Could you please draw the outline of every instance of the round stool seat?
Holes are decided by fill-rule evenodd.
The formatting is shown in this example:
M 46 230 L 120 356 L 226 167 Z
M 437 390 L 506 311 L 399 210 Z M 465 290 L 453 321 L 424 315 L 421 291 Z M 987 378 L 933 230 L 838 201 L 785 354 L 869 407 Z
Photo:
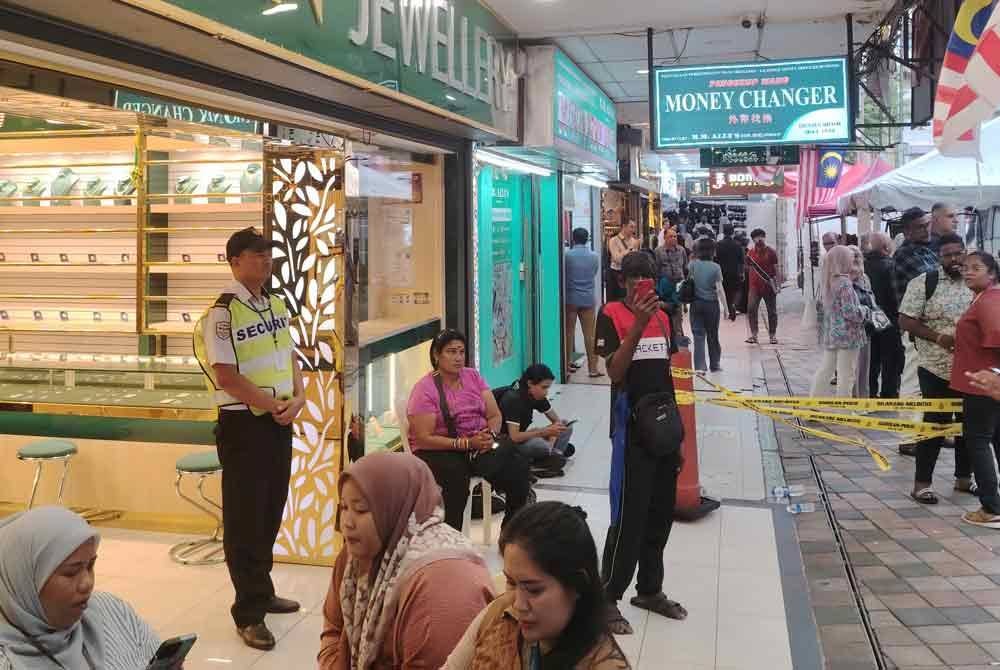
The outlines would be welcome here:
M 51 459 L 67 457 L 76 454 L 78 450 L 75 444 L 69 441 L 60 439 L 46 439 L 30 443 L 17 451 L 17 457 L 21 459 Z
M 216 472 L 222 469 L 217 453 L 214 451 L 205 451 L 182 456 L 176 463 L 176 470 L 180 472 L 199 474 Z

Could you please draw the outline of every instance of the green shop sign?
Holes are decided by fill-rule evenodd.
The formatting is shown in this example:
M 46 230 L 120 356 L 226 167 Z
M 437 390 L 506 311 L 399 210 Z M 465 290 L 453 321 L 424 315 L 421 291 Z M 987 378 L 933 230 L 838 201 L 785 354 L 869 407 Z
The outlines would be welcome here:
M 773 165 L 799 165 L 799 147 L 795 145 L 769 146 L 749 146 L 701 148 L 700 153 L 700 166 L 705 169 L 716 168 Z
M 554 111 L 556 142 L 567 142 L 610 163 L 616 162 L 617 157 L 616 129 L 617 125 L 615 105 L 609 97 L 586 76 L 573 62 L 557 49 L 554 53 L 555 82 Z
M 122 90 L 116 90 L 114 106 L 119 109 L 180 121 L 214 126 L 237 131 L 252 133 L 258 132 L 258 122 L 238 116 L 177 103 L 155 97 Z
M 853 132 L 850 109 L 846 60 L 840 57 L 707 66 L 657 68 L 654 73 L 654 149 L 727 145 L 846 143 L 852 140 Z
M 279 3 L 268 0 L 128 0 L 155 10 L 157 5 L 172 5 L 300 56 L 485 125 L 509 133 L 510 120 L 517 109 L 518 82 L 513 51 L 500 44 L 513 38 L 511 32 L 487 9 L 474 0 L 314 0 L 283 4 L 287 11 L 274 12 Z

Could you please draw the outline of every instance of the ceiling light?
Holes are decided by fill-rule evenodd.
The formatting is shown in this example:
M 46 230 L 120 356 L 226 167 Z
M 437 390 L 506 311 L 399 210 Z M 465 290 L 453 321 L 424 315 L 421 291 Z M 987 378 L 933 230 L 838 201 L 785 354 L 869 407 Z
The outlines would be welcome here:
M 650 70 L 646 69 L 638 69 L 637 71 L 636 69 L 636 74 L 641 75 L 648 75 Z
M 474 155 L 476 160 L 498 167 L 524 173 L 537 175 L 546 177 L 551 176 L 552 172 L 551 170 L 533 165 L 525 162 L 505 157 L 492 153 L 480 150 L 476 150 Z
M 604 189 L 608 188 L 607 182 L 600 180 L 590 176 L 578 176 L 577 179 L 581 184 L 587 185 L 598 188 Z
M 298 8 L 298 4 L 294 2 L 289 2 L 281 0 L 271 0 L 271 5 L 262 11 L 261 14 L 265 16 L 269 16 L 292 11 L 296 11 Z
M 457 100 L 455 97 L 449 94 L 446 94 L 445 97 L 448 100 L 453 102 Z

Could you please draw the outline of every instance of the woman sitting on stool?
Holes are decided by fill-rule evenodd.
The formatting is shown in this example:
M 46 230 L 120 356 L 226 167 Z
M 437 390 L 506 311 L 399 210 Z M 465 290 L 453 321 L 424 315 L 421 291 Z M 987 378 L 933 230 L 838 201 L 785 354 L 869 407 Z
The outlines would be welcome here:
M 466 366 L 466 337 L 457 330 L 444 330 L 431 342 L 430 357 L 434 371 L 417 382 L 410 395 L 407 412 L 410 430 L 409 440 L 415 455 L 427 463 L 442 490 L 445 510 L 445 521 L 455 529 L 461 530 L 464 510 L 469 494 L 469 481 L 472 476 L 484 477 L 494 488 L 506 493 L 506 511 L 504 523 L 527 502 L 530 487 L 528 462 L 510 443 L 497 447 L 496 439 L 501 427 L 502 416 L 490 388 L 476 370 Z

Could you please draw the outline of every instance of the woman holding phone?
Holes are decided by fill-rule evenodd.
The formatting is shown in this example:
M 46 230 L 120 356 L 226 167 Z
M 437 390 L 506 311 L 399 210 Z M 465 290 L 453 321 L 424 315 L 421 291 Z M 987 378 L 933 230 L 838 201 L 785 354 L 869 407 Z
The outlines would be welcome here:
M 569 442 L 573 433 L 571 425 L 560 418 L 546 396 L 555 380 L 554 372 L 545 364 L 534 364 L 527 368 L 516 385 L 510 387 L 502 396 L 499 403 L 503 418 L 503 431 L 525 456 L 533 462 L 540 461 L 552 456 L 569 457 L 575 453 L 575 447 Z M 550 422 L 548 426 L 530 429 L 536 411 L 545 415 Z M 566 462 L 560 457 L 560 463 Z
M 490 388 L 475 368 L 467 367 L 466 338 L 461 332 L 450 329 L 441 332 L 431 341 L 430 357 L 433 370 L 414 385 L 408 402 L 409 442 L 414 454 L 427 463 L 442 490 L 446 523 L 461 532 L 464 511 L 469 493 L 469 482 L 472 475 L 484 477 L 497 489 L 506 493 L 506 513 L 504 522 L 527 502 L 530 486 L 529 462 L 510 444 L 497 446 L 497 438 L 501 428 L 502 415 Z
M 160 641 L 149 625 L 125 602 L 110 594 L 96 591 L 94 570 L 100 537 L 79 515 L 61 507 L 40 507 L 0 520 L 0 670 L 135 670 L 147 667 L 157 652 Z M 181 668 L 180 661 L 172 667 Z

